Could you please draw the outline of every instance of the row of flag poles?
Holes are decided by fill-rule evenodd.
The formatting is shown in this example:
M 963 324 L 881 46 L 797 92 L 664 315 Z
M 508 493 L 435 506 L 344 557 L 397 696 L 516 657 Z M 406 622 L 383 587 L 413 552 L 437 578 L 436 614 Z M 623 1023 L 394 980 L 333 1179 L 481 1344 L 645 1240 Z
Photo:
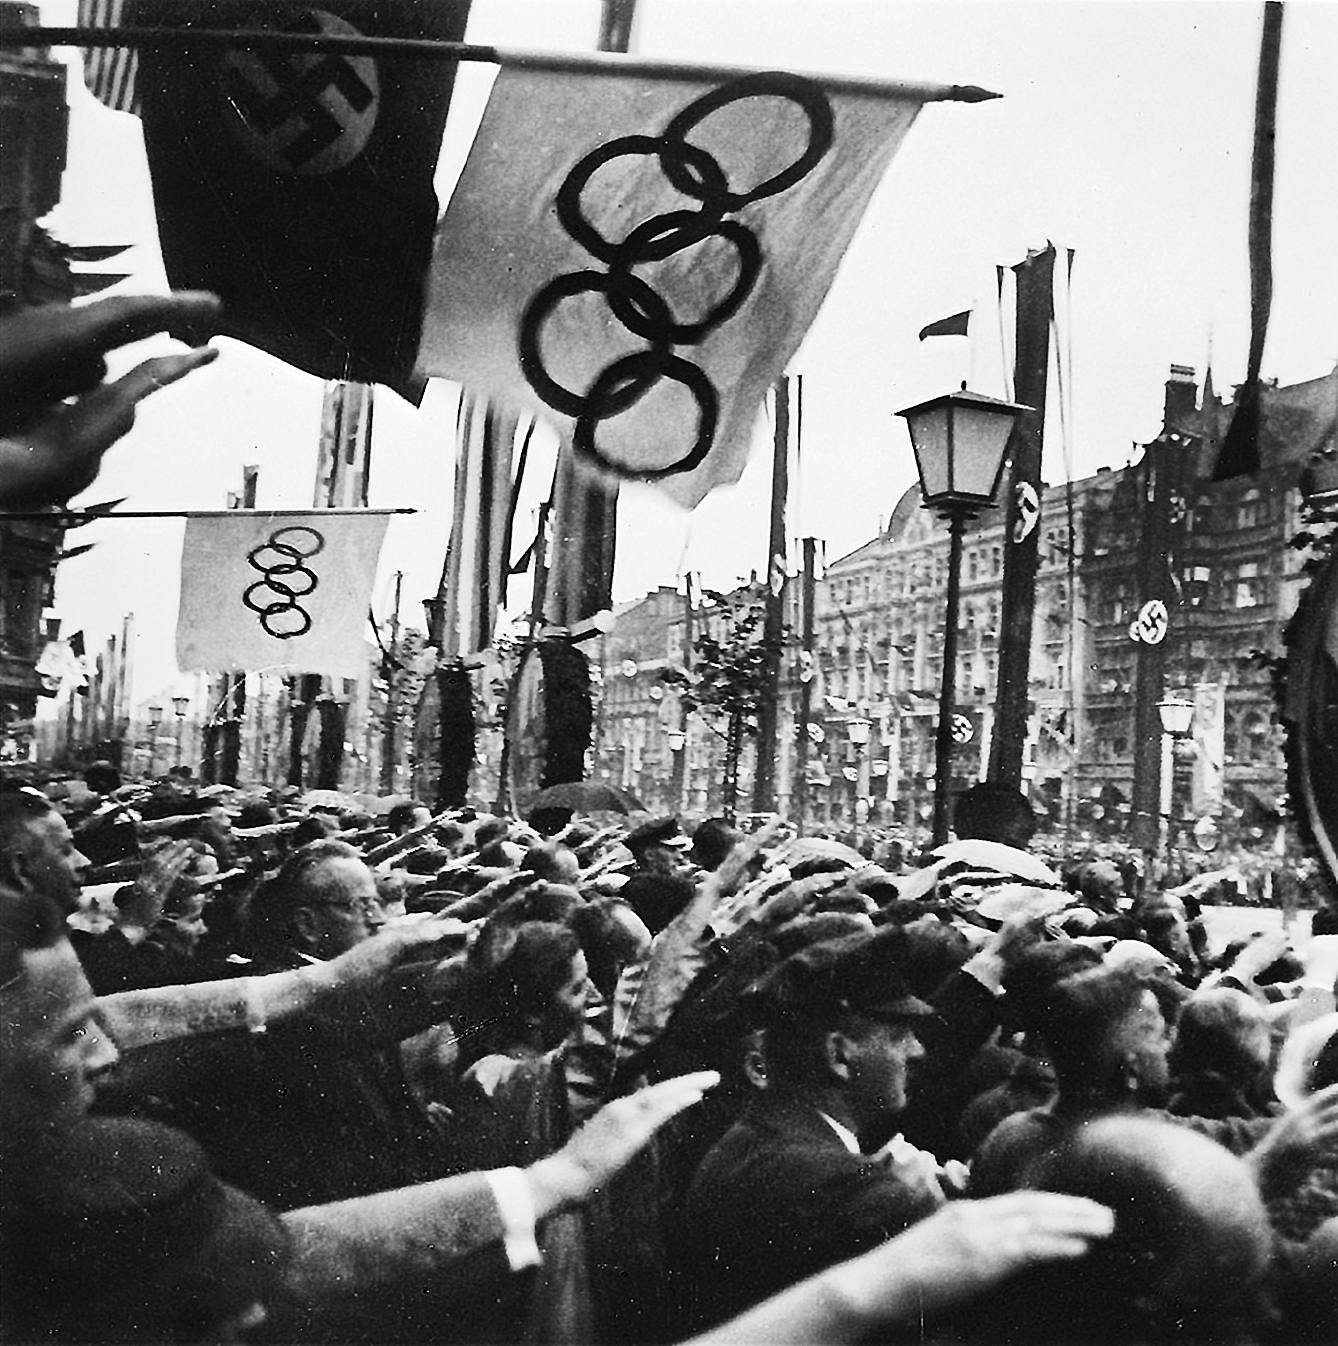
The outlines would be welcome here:
M 869 200 L 925 102 L 993 98 L 980 89 L 656 63 L 612 55 L 550 56 L 463 46 L 469 0 L 332 0 L 318 9 L 290 1 L 79 0 L 80 30 L 40 30 L 29 37 L 86 47 L 85 81 L 103 103 L 142 118 L 165 268 L 172 287 L 213 290 L 225 300 L 223 331 L 332 383 L 322 441 L 334 454 L 321 462 L 312 516 L 220 512 L 187 522 L 177 653 L 182 668 L 216 671 L 263 668 L 355 677 L 385 515 L 366 510 L 366 447 L 376 382 L 417 403 L 430 376 L 464 387 L 457 433 L 455 518 L 441 589 L 443 652 L 464 655 L 488 645 L 510 571 L 520 429 L 542 419 L 559 435 L 567 493 L 592 480 L 649 480 L 687 509 L 744 472 L 759 407 L 791 360 L 823 301 Z M 485 59 L 500 68 L 457 186 L 443 215 L 431 186 L 459 59 Z

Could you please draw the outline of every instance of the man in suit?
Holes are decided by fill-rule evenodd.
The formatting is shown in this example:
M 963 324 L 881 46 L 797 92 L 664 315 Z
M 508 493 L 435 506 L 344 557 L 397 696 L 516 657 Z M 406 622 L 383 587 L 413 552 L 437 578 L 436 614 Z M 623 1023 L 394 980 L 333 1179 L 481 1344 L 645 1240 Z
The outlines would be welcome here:
M 415 988 L 407 987 L 352 1023 L 341 1015 L 309 1012 L 257 1034 L 214 1035 L 143 1052 L 124 1064 L 112 1092 L 121 1106 L 145 1111 L 184 1130 L 205 1147 L 219 1176 L 283 1211 L 418 1183 L 452 1170 L 441 1135 L 410 1086 L 398 1052 L 399 1041 L 440 1021 L 445 1010 Z M 382 922 L 373 874 L 352 847 L 336 840 L 315 841 L 296 851 L 253 902 L 250 923 L 254 971 L 271 972 L 332 960 L 369 938 Z
M 937 1209 L 945 1199 L 933 1158 L 896 1138 L 875 1155 L 863 1150 L 906 1105 L 908 1067 L 922 1052 L 915 1025 L 934 1011 L 910 993 L 896 966 L 904 934 L 891 928 L 819 942 L 792 955 L 771 971 L 755 992 L 755 1010 L 766 1031 L 766 1087 L 708 1153 L 694 1175 L 675 1237 L 677 1270 L 686 1325 L 697 1328 L 717 1323 L 813 1273 L 875 1245 Z

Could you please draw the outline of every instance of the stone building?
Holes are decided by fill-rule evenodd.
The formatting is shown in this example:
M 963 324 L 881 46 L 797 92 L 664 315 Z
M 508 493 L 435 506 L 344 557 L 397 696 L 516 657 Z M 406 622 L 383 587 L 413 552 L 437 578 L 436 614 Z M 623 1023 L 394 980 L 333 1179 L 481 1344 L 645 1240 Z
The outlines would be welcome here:
M 1035 802 L 1057 824 L 1127 835 L 1138 796 L 1158 800 L 1161 746 L 1155 704 L 1168 696 L 1195 702 L 1193 734 L 1174 753 L 1173 828 L 1211 817 L 1224 829 L 1267 826 L 1281 805 L 1285 779 L 1269 660 L 1277 655 L 1303 584 L 1303 552 L 1291 544 L 1301 527 L 1302 475 L 1314 453 L 1335 453 L 1338 371 L 1308 383 L 1264 388 L 1259 474 L 1215 483 L 1210 475 L 1234 407 L 1196 384 L 1193 371 L 1174 365 L 1167 383 L 1163 431 L 1127 465 L 1043 490 L 1029 691 L 1030 713 L 1023 771 Z M 801 655 L 793 640 L 782 673 L 778 790 L 782 812 L 795 805 L 796 738 L 806 735 L 806 820 L 847 824 L 853 818 L 923 826 L 931 812 L 948 549 L 947 524 L 919 506 L 919 486 L 906 491 L 878 536 L 828 564 L 817 585 L 810 722 L 798 725 Z M 661 804 L 707 813 L 718 806 L 719 738 L 697 713 L 684 717 L 662 670 L 683 664 L 685 596 L 665 588 L 620 609 L 600 659 L 603 685 L 596 772 Z M 954 791 L 985 775 L 994 724 L 1004 547 L 1002 510 L 975 519 L 963 539 Z M 1165 621 L 1151 623 L 1152 640 L 1133 638 L 1134 626 L 1153 594 L 1165 595 Z M 679 762 L 668 731 L 686 728 L 685 760 Z M 849 724 L 871 721 L 867 744 L 852 742 Z M 790 632 L 799 629 L 790 592 Z M 1153 490 L 1159 472 L 1170 486 Z

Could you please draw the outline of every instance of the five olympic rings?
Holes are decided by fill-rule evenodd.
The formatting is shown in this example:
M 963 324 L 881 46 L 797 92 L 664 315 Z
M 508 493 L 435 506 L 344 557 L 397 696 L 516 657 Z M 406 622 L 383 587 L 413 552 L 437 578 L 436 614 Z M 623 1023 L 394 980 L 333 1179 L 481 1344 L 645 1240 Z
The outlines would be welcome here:
M 568 236 L 609 269 L 571 273 L 555 278 L 534 295 L 521 318 L 518 361 L 527 380 L 544 403 L 575 419 L 573 447 L 618 476 L 655 481 L 699 466 L 713 445 L 720 407 L 719 394 L 703 368 L 673 353 L 671 346 L 697 344 L 732 317 L 748 298 L 761 272 L 763 257 L 758 237 L 744 224 L 724 217 L 750 203 L 780 193 L 802 180 L 832 147 L 834 114 L 824 91 L 808 79 L 780 72 L 764 72 L 735 79 L 693 101 L 672 118 L 660 136 L 634 135 L 615 139 L 586 155 L 571 170 L 556 195 L 556 214 Z M 808 144 L 791 164 L 747 190 L 732 190 L 719 160 L 684 137 L 712 113 L 738 100 L 771 96 L 796 103 L 808 120 Z M 598 374 L 584 394 L 563 386 L 549 373 L 541 353 L 543 325 L 563 301 L 587 293 L 601 293 L 622 327 L 648 343 L 648 349 L 617 358 Z M 680 384 L 691 394 L 698 408 L 697 436 L 691 448 L 678 459 L 659 468 L 632 468 L 609 457 L 595 442 L 599 423 L 629 409 L 664 379 Z M 581 197 L 598 169 L 622 156 L 655 156 L 666 179 L 682 194 L 700 202 L 698 210 L 673 210 L 642 221 L 621 240 L 606 239 L 585 216 Z M 677 320 L 667 300 L 632 270 L 662 260 L 711 238 L 722 239 L 736 251 L 737 275 L 731 288 L 704 314 L 689 321 Z
M 291 525 L 276 530 L 269 539 L 248 551 L 247 562 L 264 577 L 249 585 L 242 595 L 242 604 L 258 614 L 262 628 L 273 638 L 284 640 L 305 635 L 312 627 L 312 618 L 297 600 L 313 594 L 319 584 L 318 576 L 302 562 L 320 553 L 325 547 L 325 537 L 315 529 L 304 525 Z

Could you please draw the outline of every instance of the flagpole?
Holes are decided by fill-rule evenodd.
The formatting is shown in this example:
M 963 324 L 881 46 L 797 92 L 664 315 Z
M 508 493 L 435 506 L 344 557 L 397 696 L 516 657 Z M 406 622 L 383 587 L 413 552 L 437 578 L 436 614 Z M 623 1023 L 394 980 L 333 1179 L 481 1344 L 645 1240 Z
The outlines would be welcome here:
M 505 68 L 558 73 L 588 73 L 596 67 L 645 80 L 727 81 L 756 71 L 746 67 L 641 60 L 616 53 L 579 54 L 525 51 L 441 40 L 296 33 L 248 29 L 35 27 L 0 31 L 0 47 L 74 46 L 88 48 L 121 47 L 143 50 L 197 47 L 235 49 L 261 48 L 300 53 L 324 53 L 486 63 Z M 1001 94 L 975 86 L 887 80 L 814 72 L 809 76 L 834 93 L 905 99 L 923 102 L 944 101 L 979 102 L 1000 98 Z
M 788 494 L 788 469 L 790 426 L 789 378 L 783 373 L 774 388 L 773 458 L 767 564 L 765 572 L 762 689 L 759 707 L 752 803 L 753 813 L 773 812 L 776 808 L 776 760 L 778 743 L 781 646 L 787 562 L 786 506 Z
M 266 517 L 309 517 L 370 516 L 415 514 L 420 511 L 412 507 L 393 508 L 361 508 L 299 509 L 277 508 L 255 509 L 189 510 L 154 510 L 118 511 L 111 513 L 74 510 L 40 511 L 0 511 L 0 519 L 40 519 L 55 523 L 65 520 L 78 519 L 80 524 L 117 519 L 171 518 Z

